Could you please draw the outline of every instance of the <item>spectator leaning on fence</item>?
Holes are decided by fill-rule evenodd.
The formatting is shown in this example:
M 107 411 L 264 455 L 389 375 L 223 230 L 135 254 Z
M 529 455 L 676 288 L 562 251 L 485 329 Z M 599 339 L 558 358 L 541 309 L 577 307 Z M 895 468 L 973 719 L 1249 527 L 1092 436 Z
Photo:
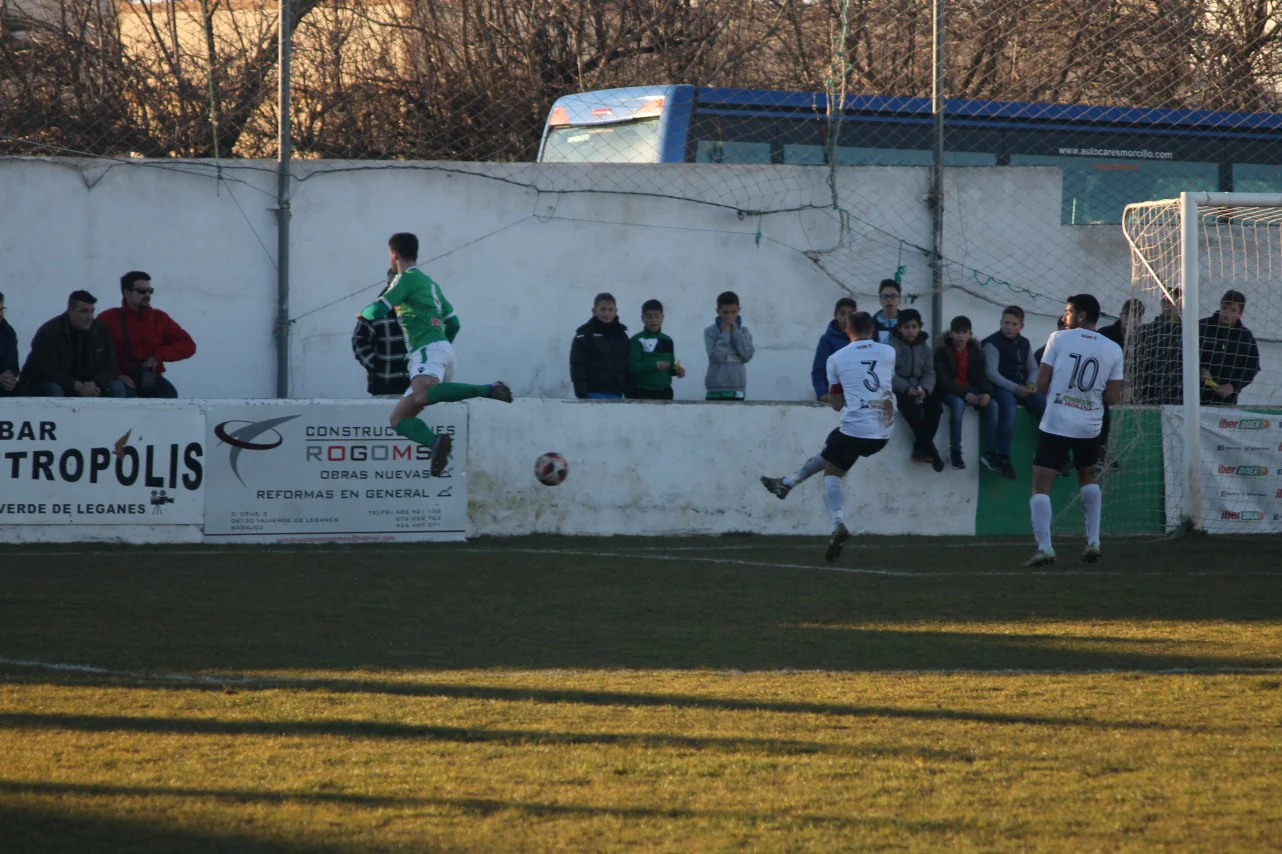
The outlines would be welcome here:
M 129 397 L 156 398 L 177 398 L 177 390 L 165 377 L 166 363 L 190 358 L 197 350 L 192 337 L 164 312 L 151 306 L 154 289 L 150 275 L 142 271 L 129 271 L 120 278 L 121 306 L 105 310 L 98 319 L 111 333 L 117 360 L 117 371 Z
M 949 413 L 951 463 L 955 469 L 965 469 L 962 451 L 963 416 L 966 406 L 974 406 L 979 413 L 983 427 L 983 438 L 986 449 L 996 446 L 997 410 L 992 401 L 992 385 L 988 379 L 982 350 L 972 337 L 972 322 L 965 316 L 957 316 L 951 321 L 949 337 L 935 349 L 936 390 Z
M 1162 296 L 1159 316 L 1149 323 L 1138 327 L 1135 333 L 1136 340 L 1132 348 L 1135 365 L 1132 382 L 1136 390 L 1136 403 L 1177 405 L 1182 403 L 1182 324 L 1181 313 L 1182 291 L 1176 286 Z
M 739 297 L 733 292 L 727 291 L 717 296 L 717 316 L 714 323 L 704 330 L 705 347 L 709 361 L 705 382 L 707 400 L 744 400 L 746 391 L 746 365 L 751 359 L 755 351 L 751 334 L 740 313 Z
M 628 368 L 631 379 L 630 397 L 638 399 L 673 400 L 672 377 L 685 377 L 685 371 L 676 358 L 674 344 L 671 338 L 662 332 L 664 315 L 662 303 L 656 299 L 646 300 L 642 307 L 643 331 L 632 337 L 629 345 Z
M 1201 400 L 1203 404 L 1224 405 L 1237 405 L 1239 394 L 1255 379 L 1260 370 L 1259 349 L 1253 334 L 1241 322 L 1246 300 L 1242 292 L 1230 289 L 1222 297 L 1219 311 L 1199 322 L 1200 360 L 1200 371 L 1202 382 Z
M 828 388 L 826 368 L 828 357 L 851 342 L 847 326 L 848 317 L 858 309 L 854 298 L 844 297 L 836 301 L 833 318 L 818 342 L 812 364 L 811 379 L 817 400 L 822 400 L 828 395 Z
M 1035 390 L 1038 365 L 1033 356 L 1032 344 L 1022 333 L 1025 315 L 1021 307 L 1012 305 L 1002 310 L 1000 330 L 985 338 L 983 344 L 987 379 L 993 384 L 993 398 L 998 410 L 997 448 L 989 448 L 980 461 L 984 466 L 1008 479 L 1015 479 L 1017 474 L 1010 459 L 1011 446 L 1018 407 L 1023 406 L 1039 421 L 1046 408 L 1046 397 Z
M 67 311 L 43 324 L 34 335 L 31 351 L 22 369 L 20 381 L 25 393 L 37 396 L 126 397 L 126 387 L 118 376 L 112 337 L 108 329 L 95 318 L 96 298 L 85 290 L 76 290 L 69 295 Z
M 928 335 L 922 328 L 921 315 L 914 309 L 907 309 L 899 314 L 898 323 L 890 341 L 896 355 L 895 369 L 892 382 L 899 413 L 908 424 L 914 436 L 911 460 L 930 463 L 936 472 L 942 472 L 945 465 L 933 441 L 941 419 L 941 403 L 935 392 L 936 380 L 933 355 Z
M 878 292 L 878 296 L 881 308 L 873 317 L 876 327 L 876 340 L 882 343 L 889 343 L 891 334 L 899 321 L 900 305 L 902 293 L 901 285 L 894 279 L 888 278 L 881 281 Z
M 354 358 L 365 368 L 367 375 L 367 392 L 374 397 L 400 398 L 410 384 L 408 373 L 406 340 L 396 312 L 392 310 L 387 316 L 372 321 L 359 316 L 351 338 Z M 380 296 L 397 276 L 396 268 L 389 268 L 386 285 L 379 285 Z
M 6 321 L 5 314 L 4 293 L 0 293 L 0 397 L 16 395 L 20 370 L 17 339 L 16 331 Z
M 626 327 L 617 319 L 617 302 L 610 293 L 601 293 L 594 298 L 592 318 L 576 330 L 570 353 L 570 370 L 575 396 L 579 399 L 623 399 L 628 384 L 628 364 L 629 340 Z

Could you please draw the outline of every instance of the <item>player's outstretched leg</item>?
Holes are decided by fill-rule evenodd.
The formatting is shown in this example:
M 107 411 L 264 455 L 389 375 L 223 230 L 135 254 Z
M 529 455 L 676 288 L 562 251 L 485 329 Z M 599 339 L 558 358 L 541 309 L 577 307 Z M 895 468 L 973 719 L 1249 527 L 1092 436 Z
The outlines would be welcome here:
M 816 454 L 804 462 L 793 475 L 780 478 L 760 477 L 761 482 L 766 489 L 782 500 L 787 497 L 790 491 L 805 480 L 823 470 L 826 464 L 821 455 Z
M 500 382 L 478 385 L 450 382 L 442 382 L 429 387 L 427 394 L 427 404 L 450 402 L 457 402 L 480 397 L 498 400 L 505 402 L 512 402 L 512 395 L 510 389 L 505 384 Z
M 447 466 L 452 446 L 452 438 L 447 434 L 437 434 L 421 419 L 417 417 L 430 400 L 431 393 L 438 385 L 431 385 L 432 377 L 416 377 L 412 385 L 412 393 L 399 400 L 390 418 L 390 423 L 396 433 L 416 443 L 431 448 L 430 473 L 434 478 L 443 474 Z

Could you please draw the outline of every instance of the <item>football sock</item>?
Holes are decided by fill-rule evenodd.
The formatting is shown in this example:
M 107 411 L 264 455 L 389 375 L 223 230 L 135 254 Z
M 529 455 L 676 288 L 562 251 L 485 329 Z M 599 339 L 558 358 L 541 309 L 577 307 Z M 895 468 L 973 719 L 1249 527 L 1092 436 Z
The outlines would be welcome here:
M 427 424 L 417 417 L 408 417 L 399 421 L 394 429 L 397 434 L 409 439 L 420 445 L 431 446 L 435 439 L 435 433 Z
M 834 529 L 843 522 L 842 514 L 843 500 L 842 478 L 833 475 L 825 476 L 824 499 L 830 515 Z
M 442 382 L 429 387 L 427 397 L 429 404 L 445 402 L 456 402 L 479 397 L 487 397 L 489 393 L 489 385 L 477 385 L 447 382 Z
M 1086 535 L 1088 544 L 1099 543 L 1100 537 L 1102 494 L 1099 484 L 1089 484 L 1081 487 L 1080 491 L 1085 521 Z
M 784 485 L 791 488 L 804 481 L 815 474 L 823 470 L 825 466 L 825 462 L 820 455 L 815 455 L 802 464 L 796 472 L 791 476 L 784 476 L 783 481 Z
M 1034 494 L 1030 501 L 1032 528 L 1038 547 L 1040 551 L 1051 551 L 1051 532 L 1052 508 L 1050 496 L 1046 494 Z

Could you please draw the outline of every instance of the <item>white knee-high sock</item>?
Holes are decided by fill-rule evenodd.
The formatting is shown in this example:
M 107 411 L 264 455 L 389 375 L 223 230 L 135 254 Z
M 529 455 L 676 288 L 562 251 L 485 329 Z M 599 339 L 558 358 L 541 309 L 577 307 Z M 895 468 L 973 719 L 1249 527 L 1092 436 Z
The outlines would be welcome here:
M 1032 528 L 1039 550 L 1044 551 L 1051 551 L 1051 534 L 1052 506 L 1050 496 L 1046 494 L 1034 494 L 1030 501 Z
M 1080 493 L 1082 498 L 1082 503 L 1085 522 L 1087 544 L 1094 544 L 1100 541 L 1102 495 L 1100 486 L 1096 484 L 1089 484 L 1081 487 Z
M 842 514 L 843 500 L 842 478 L 828 474 L 825 478 L 825 487 L 824 491 L 825 503 L 830 515 L 834 529 L 843 522 Z
M 825 468 L 825 462 L 820 455 L 815 455 L 804 462 L 792 476 L 783 478 L 783 483 L 790 488 L 795 486 L 821 471 Z

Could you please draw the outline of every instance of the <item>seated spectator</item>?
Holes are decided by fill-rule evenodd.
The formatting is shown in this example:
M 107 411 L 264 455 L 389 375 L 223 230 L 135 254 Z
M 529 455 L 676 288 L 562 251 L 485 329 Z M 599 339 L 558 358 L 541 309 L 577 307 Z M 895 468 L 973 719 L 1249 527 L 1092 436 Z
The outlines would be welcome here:
M 882 307 L 873 317 L 876 327 L 875 339 L 881 343 L 889 343 L 891 334 L 899 321 L 900 306 L 902 291 L 900 284 L 894 279 L 887 278 L 881 281 L 878 292 L 879 301 Z
M 354 358 L 365 368 L 367 375 L 367 393 L 374 397 L 400 398 L 410 385 L 405 337 L 395 309 L 391 309 L 388 316 L 371 321 L 359 316 L 351 338 Z M 379 285 L 380 296 L 397 276 L 396 268 L 389 268 L 387 275 L 387 286 Z
M 98 319 L 111 333 L 116 356 L 118 376 L 127 388 L 126 396 L 148 398 L 177 398 L 177 390 L 164 375 L 167 363 L 189 358 L 196 352 L 196 346 L 190 335 L 163 311 L 150 307 L 154 290 L 148 273 L 130 270 L 120 278 L 122 305 L 102 312 Z
M 1034 361 L 1040 366 L 1046 347 L 1045 343 L 1034 352 Z M 1058 317 L 1056 323 L 1056 329 L 1063 331 L 1066 327 L 1063 317 Z
M 1016 479 L 1017 474 L 1010 459 L 1011 446 L 1018 407 L 1023 406 L 1039 421 L 1046 408 L 1046 396 L 1036 391 L 1035 381 L 1037 376 L 1038 366 L 1032 354 L 1031 342 L 1022 335 L 1025 315 L 1021 307 L 1013 305 L 1003 309 L 1000 329 L 983 340 L 986 374 L 993 387 L 993 398 L 998 410 L 997 448 L 990 448 L 981 458 L 981 464 L 1008 479 Z
M 811 377 L 817 400 L 823 401 L 828 393 L 828 387 L 826 370 L 827 360 L 833 353 L 850 343 L 850 339 L 846 324 L 848 317 L 857 310 L 856 300 L 844 296 L 836 302 L 833 319 L 819 340 L 812 365 Z
M 601 293 L 594 298 L 593 317 L 577 329 L 570 352 L 570 370 L 575 396 L 579 399 L 623 399 L 628 381 L 627 363 L 629 347 L 627 327 L 617 320 L 617 303 L 610 293 Z
M 1113 323 L 1099 329 L 1100 334 L 1118 344 L 1125 354 L 1127 339 L 1136 329 L 1142 320 L 1145 310 L 1144 304 L 1139 299 L 1127 299 L 1123 304 L 1119 319 Z
M 1255 378 L 1260 370 L 1259 350 L 1253 335 L 1241 322 L 1245 304 L 1245 294 L 1236 290 L 1228 290 L 1222 297 L 1219 311 L 1199 322 L 1200 372 L 1203 383 L 1200 400 L 1204 404 L 1233 406 L 1237 404 L 1239 395 Z
M 714 324 L 705 329 L 704 336 L 709 363 L 705 378 L 706 400 L 744 400 L 746 390 L 746 365 L 751 359 L 755 352 L 752 336 L 740 313 L 739 299 L 734 292 L 726 291 L 717 296 L 717 316 Z
M 20 371 L 17 338 L 16 333 L 5 318 L 4 294 L 0 292 L 0 397 L 16 395 Z
M 957 469 L 965 469 L 962 451 L 963 414 L 967 405 L 974 406 L 979 413 L 982 421 L 985 447 L 990 448 L 996 447 L 997 408 L 992 402 L 992 385 L 988 379 L 982 348 L 972 339 L 972 323 L 966 316 L 957 316 L 951 321 L 949 337 L 935 349 L 936 392 L 940 395 L 941 403 L 948 408 L 950 416 L 950 453 L 952 466 Z
M 674 343 L 671 338 L 662 332 L 664 317 L 663 307 L 659 299 L 646 300 L 642 307 L 643 331 L 632 337 L 629 348 L 628 367 L 631 378 L 631 389 L 628 396 L 636 399 L 673 400 L 672 377 L 684 378 L 686 372 L 675 357 Z
M 33 339 L 31 351 L 21 371 L 20 382 L 26 393 L 36 396 L 126 397 L 126 387 L 118 376 L 114 349 L 110 331 L 94 317 L 96 298 L 86 291 L 78 290 L 70 293 L 67 311 L 45 323 L 38 329 Z
M 945 465 L 934 443 L 942 412 L 940 400 L 935 394 L 935 373 L 928 333 L 923 330 L 920 315 L 915 309 L 907 309 L 899 313 L 898 322 L 890 342 L 896 353 L 895 371 L 892 383 L 900 413 L 915 435 L 911 460 L 930 463 L 936 472 L 942 472 Z
M 1158 317 L 1149 323 L 1138 327 L 1135 332 L 1135 341 L 1131 348 L 1133 355 L 1134 368 L 1132 372 L 1133 399 L 1139 404 L 1177 405 L 1182 403 L 1182 327 L 1181 312 L 1182 290 L 1177 287 L 1163 294 Z

